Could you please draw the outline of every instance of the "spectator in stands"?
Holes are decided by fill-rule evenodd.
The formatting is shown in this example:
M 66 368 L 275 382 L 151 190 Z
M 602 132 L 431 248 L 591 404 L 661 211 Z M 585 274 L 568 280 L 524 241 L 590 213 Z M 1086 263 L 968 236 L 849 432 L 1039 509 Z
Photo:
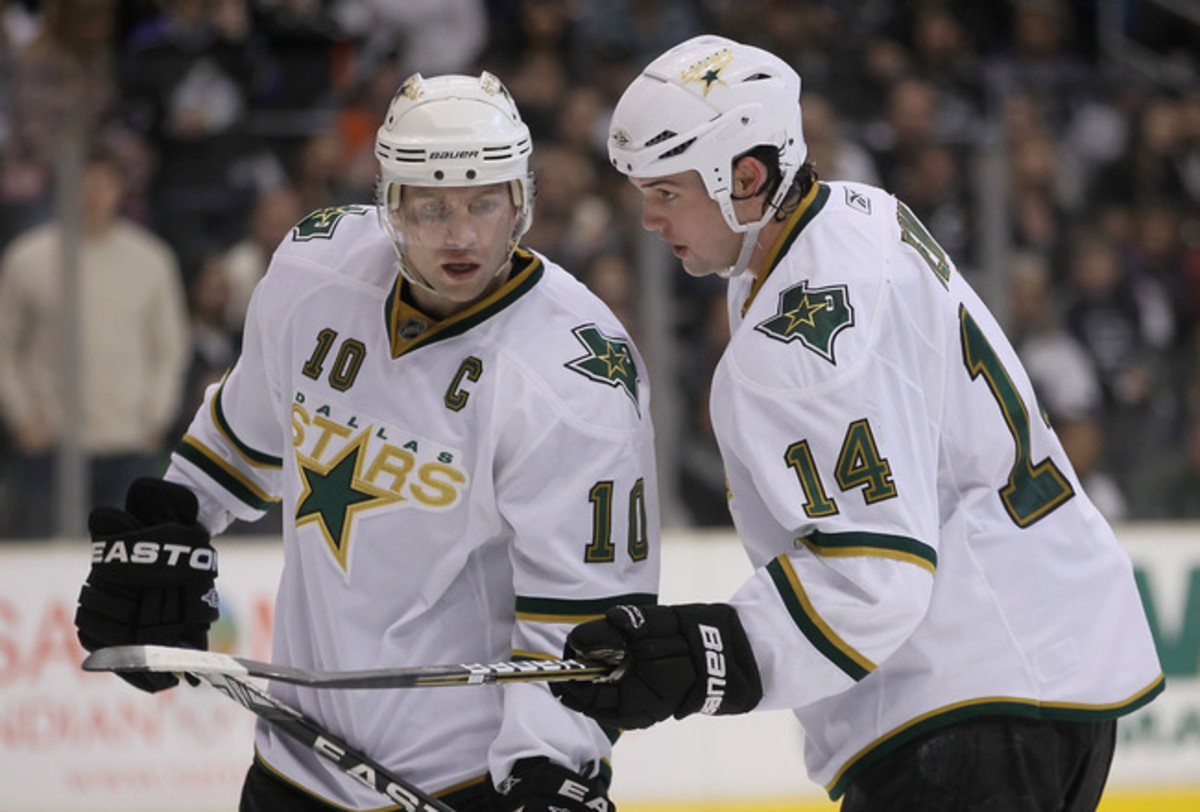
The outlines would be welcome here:
M 307 212 L 302 209 L 300 197 L 293 187 L 285 186 L 265 194 L 256 201 L 247 235 L 223 255 L 224 277 L 228 292 L 224 299 L 226 308 L 222 318 L 230 330 L 240 331 L 245 318 L 247 305 L 254 288 L 265 273 L 272 254 L 282 240 Z M 189 417 L 195 410 L 186 410 Z
M 62 431 L 63 405 L 58 386 L 63 367 L 60 351 L 62 324 L 71 317 L 77 320 L 81 335 L 82 414 L 81 442 L 89 459 L 94 502 L 118 503 L 130 481 L 139 476 L 156 474 L 165 433 L 177 412 L 187 351 L 186 317 L 179 270 L 170 249 L 155 236 L 120 215 L 123 185 L 121 166 L 111 154 L 97 150 L 86 161 L 80 192 L 83 215 L 79 275 L 81 313 L 75 315 L 62 312 L 62 229 L 56 222 L 41 226 L 15 239 L 0 259 L 0 415 L 14 438 L 22 521 L 14 531 L 32 538 L 50 533 L 55 454 Z
M 1110 438 L 1108 464 L 1127 492 L 1133 487 L 1144 465 L 1153 465 L 1158 460 L 1156 413 L 1162 413 L 1164 397 L 1171 396 L 1164 351 L 1162 319 L 1169 309 L 1162 292 L 1148 280 L 1133 278 L 1113 243 L 1096 230 L 1087 229 L 1076 236 L 1069 250 L 1068 267 L 1069 302 L 1066 314 L 1066 326 L 1088 352 L 1097 368 L 1104 397 L 1104 421 Z
M 149 193 L 150 226 L 173 247 L 184 267 L 194 267 L 208 253 L 226 248 L 241 237 L 254 200 L 261 191 L 283 182 L 283 170 L 250 132 L 251 110 L 264 75 L 269 72 L 268 52 L 252 28 L 245 0 L 162 0 L 162 13 L 133 30 L 124 48 L 121 76 L 121 102 L 126 123 L 145 138 L 155 155 L 155 168 Z
M 0 162 L 0 247 L 19 232 L 44 220 L 53 212 L 54 174 L 69 139 L 77 142 L 102 130 L 116 97 L 113 56 L 114 0 L 47 0 L 42 6 L 36 29 L 28 29 L 16 14 L 5 14 L 6 20 L 13 20 L 11 50 L 5 59 L 11 71 L 5 101 L 8 114 L 0 127 L 7 130 Z
M 1040 404 L 1056 425 L 1060 419 L 1072 419 L 1100 413 L 1104 405 L 1099 381 L 1093 360 L 1077 338 L 1064 329 L 1048 261 L 1041 254 L 1021 251 L 1013 256 L 1007 268 L 1009 317 L 1007 328 L 1014 347 L 1031 379 Z
M 806 140 L 810 158 L 824 179 L 832 180 L 855 181 L 873 185 L 879 185 L 879 177 L 872 157 L 866 149 L 846 136 L 839 113 L 827 97 L 817 92 L 804 92 L 801 102 Z
M 1106 443 L 1104 422 L 1095 414 L 1084 414 L 1055 422 L 1055 430 L 1086 494 L 1109 523 L 1122 522 L 1130 518 L 1130 509 L 1122 487 L 1106 468 L 1104 463 Z
M 1096 203 L 1116 203 L 1136 207 L 1162 202 L 1178 206 L 1188 205 L 1188 185 L 1184 172 L 1184 122 L 1180 107 L 1174 99 L 1159 94 L 1146 101 L 1138 112 L 1132 134 L 1123 153 L 1100 169 L 1091 192 Z M 1194 206 L 1200 201 L 1190 200 Z

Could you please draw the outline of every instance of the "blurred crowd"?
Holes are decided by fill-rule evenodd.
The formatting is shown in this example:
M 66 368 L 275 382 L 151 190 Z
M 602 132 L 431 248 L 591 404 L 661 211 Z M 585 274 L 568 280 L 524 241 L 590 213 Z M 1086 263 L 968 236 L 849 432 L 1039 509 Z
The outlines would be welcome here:
M 235 360 L 247 301 L 275 246 L 305 214 L 321 207 L 373 201 L 373 136 L 396 89 L 407 74 L 494 72 L 508 85 L 535 137 L 536 214 L 525 244 L 554 258 L 606 299 L 637 338 L 657 315 L 639 292 L 639 205 L 632 189 L 606 162 L 608 113 L 630 79 L 660 51 L 698 32 L 718 33 L 770 49 L 799 69 L 808 152 L 821 178 L 883 185 L 906 202 L 964 272 L 990 294 L 1089 493 L 1111 520 L 1200 518 L 1200 14 L 1177 16 L 1171 3 L 1038 0 L 956 3 L 945 0 L 39 0 L 0 0 L 0 537 L 38 537 L 53 532 L 53 470 L 64 419 L 76 419 L 90 465 L 94 502 L 117 502 L 131 476 L 158 473 L 208 385 Z M 727 334 L 721 280 L 686 280 L 674 272 L 671 335 L 677 343 L 678 380 L 652 379 L 658 390 L 676 386 L 683 416 L 680 452 L 662 475 L 679 496 L 686 525 L 727 525 L 723 480 L 707 421 L 707 384 Z M 73 249 L 80 264 L 80 409 L 63 411 L 58 386 L 64 313 L 59 267 Z M 72 154 L 79 156 L 77 222 L 67 218 L 62 180 Z M 1110 44 L 1116 34 L 1138 58 L 1119 58 Z

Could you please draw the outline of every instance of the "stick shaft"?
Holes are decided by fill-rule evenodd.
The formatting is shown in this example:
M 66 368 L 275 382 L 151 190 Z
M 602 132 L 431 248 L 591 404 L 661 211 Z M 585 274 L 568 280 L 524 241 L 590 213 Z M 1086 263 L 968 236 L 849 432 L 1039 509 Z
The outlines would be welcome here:
M 325 729 L 321 725 L 252 684 L 236 676 L 225 674 L 200 672 L 195 675 L 274 726 L 279 730 L 335 765 L 343 772 L 375 790 L 408 812 L 455 812 L 452 808 L 404 780 Z
M 214 652 L 183 648 L 149 645 L 129 645 L 96 650 L 83 662 L 83 669 L 92 671 L 159 672 L 226 675 L 235 677 L 252 676 L 311 687 L 328 688 L 404 688 L 520 682 L 604 679 L 612 670 L 609 666 L 578 660 L 536 660 L 376 669 L 353 671 L 325 671 L 257 661 Z

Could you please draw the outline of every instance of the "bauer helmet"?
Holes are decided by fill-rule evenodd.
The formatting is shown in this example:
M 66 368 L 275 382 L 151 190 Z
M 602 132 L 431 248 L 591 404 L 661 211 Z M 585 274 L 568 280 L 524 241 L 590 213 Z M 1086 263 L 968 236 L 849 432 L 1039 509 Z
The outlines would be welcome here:
M 513 247 L 531 225 L 534 189 L 528 163 L 532 145 L 529 131 L 502 81 L 485 71 L 478 76 L 446 75 L 426 79 L 417 72 L 404 81 L 391 102 L 384 122 L 377 132 L 375 153 L 381 167 L 376 192 L 382 225 L 399 253 L 402 274 L 412 282 L 429 288 L 426 281 L 413 277 L 404 257 L 404 235 L 397 230 L 392 215 L 399 208 L 403 186 L 440 187 L 481 186 L 507 182 L 518 214 L 510 241 Z
M 742 250 L 737 262 L 724 275 L 740 274 L 749 260 L 759 230 L 776 214 L 807 154 L 799 103 L 801 78 L 786 62 L 769 52 L 717 36 L 704 35 L 687 40 L 659 56 L 630 84 L 615 107 L 609 131 L 608 150 L 613 167 L 632 178 L 658 177 L 693 170 L 698 172 L 710 197 L 716 201 L 729 228 L 744 234 Z M 732 171 L 734 160 L 761 144 L 778 148 L 780 181 L 760 220 L 740 224 L 733 208 Z

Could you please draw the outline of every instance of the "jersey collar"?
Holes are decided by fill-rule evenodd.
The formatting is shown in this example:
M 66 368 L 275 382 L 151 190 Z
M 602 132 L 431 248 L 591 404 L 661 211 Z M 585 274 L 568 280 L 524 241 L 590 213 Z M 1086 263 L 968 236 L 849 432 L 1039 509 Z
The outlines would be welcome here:
M 433 318 L 405 300 L 403 289 L 408 284 L 399 273 L 386 301 L 384 314 L 390 340 L 392 357 L 397 358 L 420 347 L 462 334 L 509 306 L 531 289 L 543 275 L 544 266 L 541 260 L 526 249 L 518 247 L 512 257 L 513 271 L 508 281 L 490 295 L 460 312 L 441 320 Z
M 825 205 L 830 193 L 829 186 L 816 182 L 799 204 L 796 209 L 788 218 L 781 233 L 767 254 L 763 271 L 756 276 L 746 300 L 743 304 L 741 310 L 743 317 L 768 277 L 805 227 Z

